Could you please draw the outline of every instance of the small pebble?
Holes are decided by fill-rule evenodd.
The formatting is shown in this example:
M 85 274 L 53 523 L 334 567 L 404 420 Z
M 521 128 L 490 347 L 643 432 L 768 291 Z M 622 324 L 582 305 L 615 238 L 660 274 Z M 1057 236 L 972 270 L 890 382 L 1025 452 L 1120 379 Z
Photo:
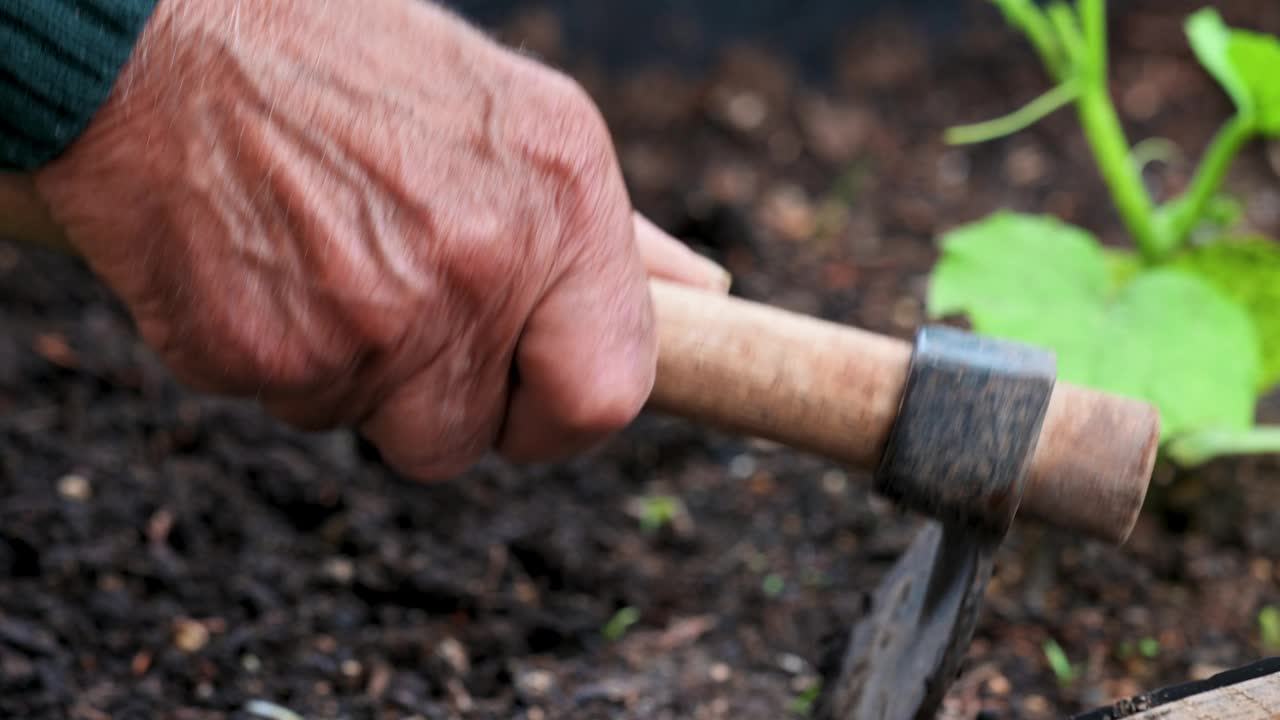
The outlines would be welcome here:
M 162 544 L 166 542 L 168 537 L 172 530 L 174 523 L 174 517 L 171 511 L 165 508 L 160 508 L 149 518 L 147 526 L 146 534 L 150 542 L 157 544 Z
M 1011 689 L 1011 684 L 1007 677 L 1001 674 L 996 674 L 987 680 L 987 688 L 993 695 L 1002 696 L 1008 695 Z
M 833 469 L 824 472 L 821 478 L 821 483 L 824 491 L 830 495 L 840 497 L 847 491 L 848 485 L 848 479 L 846 473 L 839 470 Z
M 725 683 L 730 679 L 732 672 L 730 667 L 726 664 L 722 662 L 716 662 L 709 667 L 709 675 L 712 681 L 716 683 Z
M 201 622 L 184 618 L 175 622 L 173 639 L 175 646 L 187 653 L 194 653 L 204 648 L 207 644 L 210 638 L 208 629 Z
M 1048 164 L 1043 154 L 1037 149 L 1031 146 L 1023 145 L 1013 150 L 1006 159 L 1005 168 L 1005 173 L 1009 180 L 1015 184 L 1021 186 L 1031 185 L 1042 179 L 1048 170 Z
M 213 697 L 214 693 L 214 688 L 212 684 L 208 682 L 199 682 L 195 689 L 195 693 L 198 698 L 202 700 L 207 700 Z
M 705 173 L 703 186 L 707 194 L 717 201 L 726 204 L 745 204 L 751 201 L 758 190 L 759 179 L 755 170 L 746 166 L 733 164 L 712 165 Z
M 905 297 L 897 300 L 893 305 L 891 313 L 892 321 L 898 328 L 908 329 L 914 328 L 922 321 L 922 311 L 919 303 L 915 298 Z
M 747 454 L 741 454 L 732 458 L 728 466 L 729 475 L 737 479 L 745 479 L 751 476 L 755 473 L 757 466 L 755 458 Z
M 437 655 L 443 659 L 458 675 L 465 675 L 469 670 L 469 660 L 466 650 L 459 641 L 450 637 L 441 641 L 436 649 Z
M 793 184 L 782 184 L 770 190 L 761 207 L 762 219 L 769 228 L 784 239 L 798 241 L 811 238 L 816 229 L 816 213 L 813 203 L 803 188 Z
M 324 562 L 324 573 L 326 577 L 341 585 L 348 585 L 353 581 L 355 574 L 355 569 L 354 564 L 349 558 L 343 557 L 331 557 Z
M 519 674 L 516 679 L 517 686 L 522 694 L 529 697 L 545 697 L 554 685 L 554 677 L 550 672 L 543 670 L 532 670 Z
M 545 720 L 547 714 L 540 707 L 530 707 L 526 714 L 526 720 Z
M 247 672 L 252 673 L 256 673 L 261 670 L 262 664 L 260 658 L 253 654 L 247 654 L 241 657 L 241 667 Z
M 1050 704 L 1046 698 L 1040 695 L 1033 695 L 1025 697 L 1021 704 L 1025 711 L 1039 715 L 1047 714 L 1050 709 Z
M 807 664 L 804 659 L 794 654 L 788 653 L 784 653 L 779 656 L 778 661 L 779 666 L 785 671 L 794 675 L 797 675 L 805 671 Z
M 363 666 L 358 660 L 352 659 L 347 659 L 342 662 L 340 666 L 340 671 L 343 676 L 349 679 L 355 679 L 360 677 L 363 672 Z
M 814 98 L 803 109 L 800 116 L 809 149 L 822 160 L 835 165 L 843 165 L 852 162 L 872 137 L 875 119 L 871 113 L 854 106 L 834 104 L 830 98 L 819 96 Z
M 38 354 L 50 362 L 63 367 L 75 367 L 77 363 L 76 355 L 64 337 L 57 333 L 46 333 L 38 336 L 35 340 L 35 348 Z
M 244 711 L 249 714 L 267 720 L 303 720 L 302 716 L 287 708 L 264 700 L 252 700 L 245 704 Z
M 1189 668 L 1189 674 L 1190 680 L 1195 681 L 1205 680 L 1224 671 L 1228 668 L 1212 664 L 1196 663 Z
M 84 476 L 72 473 L 64 476 L 58 480 L 57 486 L 58 492 L 63 498 L 77 502 L 84 502 L 90 499 L 92 495 L 92 489 L 90 483 Z
M 759 128 L 764 122 L 768 113 L 768 108 L 764 100 L 758 94 L 751 92 L 740 92 L 730 98 L 726 108 L 728 119 L 735 128 L 741 131 L 748 132 Z
M 452 678 L 446 681 L 446 687 L 455 708 L 464 713 L 469 712 L 474 706 L 474 700 L 461 682 L 456 678 Z

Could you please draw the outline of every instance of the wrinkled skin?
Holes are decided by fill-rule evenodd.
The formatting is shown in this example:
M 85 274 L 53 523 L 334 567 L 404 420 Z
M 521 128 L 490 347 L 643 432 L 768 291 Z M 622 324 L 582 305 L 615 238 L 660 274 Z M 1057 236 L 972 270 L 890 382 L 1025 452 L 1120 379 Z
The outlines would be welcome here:
M 633 420 L 651 392 L 656 358 L 649 274 L 723 291 L 727 276 L 632 212 L 606 126 L 585 93 L 566 77 L 501 47 L 443 10 L 414 0 L 315 1 L 162 0 L 106 106 L 66 154 L 30 177 L 6 177 L 0 197 L 26 211 L 10 213 L 10 224 L 24 234 L 70 245 L 127 304 L 143 337 L 182 381 L 207 392 L 258 398 L 272 414 L 306 429 L 356 425 L 402 473 L 424 480 L 453 476 L 493 449 L 516 461 L 554 460 L 585 449 Z

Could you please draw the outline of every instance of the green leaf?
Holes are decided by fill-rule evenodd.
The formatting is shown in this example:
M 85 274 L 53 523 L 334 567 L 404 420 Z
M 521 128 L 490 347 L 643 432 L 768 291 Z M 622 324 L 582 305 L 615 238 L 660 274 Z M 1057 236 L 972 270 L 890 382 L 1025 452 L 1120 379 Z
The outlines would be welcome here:
M 1280 135 L 1280 86 L 1277 82 L 1277 77 L 1280 73 L 1280 41 L 1274 36 L 1236 29 L 1232 34 L 1229 52 L 1230 59 L 1245 85 L 1250 89 L 1255 102 L 1257 127 L 1263 133 L 1269 135 Z
M 1185 31 L 1192 49 L 1199 61 L 1219 83 L 1232 99 L 1238 109 L 1243 112 L 1253 112 L 1252 94 L 1230 58 L 1231 30 L 1225 23 L 1216 9 L 1209 7 L 1193 13 L 1185 22 Z
M 803 717 L 809 717 L 821 691 L 821 683 L 816 682 L 796 695 L 789 704 L 789 710 L 794 714 Z
M 1043 650 L 1048 663 L 1061 685 L 1070 685 L 1076 677 L 1076 669 L 1067 656 L 1065 652 L 1058 642 L 1051 638 L 1044 643 Z
M 1172 264 L 1196 273 L 1244 307 L 1252 318 L 1261 349 L 1261 366 L 1257 390 L 1262 393 L 1280 383 L 1280 305 L 1280 244 L 1267 238 L 1257 236 L 1223 240 L 1192 248 L 1173 259 Z
M 1103 312 L 1105 319 L 1090 349 L 1091 366 L 1077 381 L 1104 390 L 1146 398 L 1160 408 L 1166 438 L 1205 426 L 1248 427 L 1253 421 L 1259 360 L 1258 343 L 1251 320 L 1242 307 L 1193 274 L 1175 269 L 1156 269 L 1139 274 Z
M 964 313 L 978 331 L 1002 334 L 1059 352 L 1059 371 L 1071 372 L 1070 366 L 1082 353 L 1068 350 L 1079 345 L 1088 345 L 1092 327 L 1098 323 L 1097 300 L 1107 296 L 1112 283 L 1103 250 L 1089 233 L 1049 216 L 997 212 L 986 219 L 952 230 L 941 239 L 943 254 L 933 273 L 927 300 L 927 312 L 935 317 Z
M 1274 80 L 1280 72 L 1280 40 L 1271 35 L 1229 28 L 1214 8 L 1205 8 L 1191 15 L 1186 22 L 1186 32 L 1193 51 L 1203 66 L 1224 88 L 1242 115 L 1246 116 L 1257 130 L 1268 135 L 1280 135 L 1280 88 Z
M 640 619 L 639 611 L 633 607 L 627 606 L 618 610 L 605 625 L 601 631 L 605 639 L 611 642 L 621 639 L 631 627 L 637 623 Z
M 1155 638 L 1150 636 L 1141 638 L 1138 645 L 1140 653 L 1146 658 L 1153 659 L 1158 656 L 1161 648 L 1159 641 Z
M 1261 644 L 1266 652 L 1280 652 L 1280 608 L 1273 605 L 1267 605 L 1258 614 L 1259 631 Z
M 1251 320 L 1243 308 L 1195 274 L 1173 267 L 1139 271 L 1110 256 L 1089 233 L 1050 217 L 1002 212 L 944 235 L 941 258 L 934 270 L 927 305 L 931 317 L 966 314 L 976 331 L 1047 348 L 1056 353 L 1061 380 L 1147 400 L 1160 408 L 1164 438 L 1202 427 L 1248 428 L 1253 419 L 1259 359 L 1258 341 Z M 1117 266 L 1131 279 L 1117 283 Z

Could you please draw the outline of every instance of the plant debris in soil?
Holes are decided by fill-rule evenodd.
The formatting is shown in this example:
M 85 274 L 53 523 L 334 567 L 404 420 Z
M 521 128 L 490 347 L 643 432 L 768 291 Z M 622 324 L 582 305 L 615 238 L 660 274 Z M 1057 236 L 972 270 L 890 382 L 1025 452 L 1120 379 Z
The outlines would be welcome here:
M 142 345 L 119 306 L 79 262 L 14 243 L 0 244 L 0 716 L 18 718 L 647 718 L 776 718 L 800 715 L 813 695 L 823 649 L 861 613 L 865 598 L 919 525 L 869 493 L 868 478 L 806 454 L 648 414 L 602 448 L 563 466 L 516 469 L 490 461 L 454 482 L 423 487 L 394 477 L 348 433 L 304 434 L 283 427 L 252 406 L 183 391 Z M 739 295 L 905 338 L 921 323 L 924 286 L 939 232 L 1001 207 L 1050 212 L 1122 243 L 1122 232 L 1071 122 L 1050 120 L 1014 138 L 961 150 L 940 143 L 944 127 L 996 115 L 1045 88 L 1029 50 L 984 7 L 974 7 L 975 22 L 954 37 L 929 43 L 892 15 L 852 31 L 829 88 L 808 86 L 781 59 L 750 48 L 732 49 L 713 72 L 694 77 L 661 65 L 610 76 L 556 48 L 545 14 L 517 17 L 503 36 L 566 67 L 595 95 L 610 122 L 638 209 L 731 268 Z M 1260 621 L 1280 600 L 1280 468 L 1274 458 L 1219 461 L 1192 473 L 1161 468 L 1139 526 L 1119 550 L 1029 524 L 1017 525 L 1003 548 L 969 657 L 942 710 L 945 718 L 1055 718 L 1280 653 Z M 1199 5 L 1151 0 L 1114 6 L 1114 85 L 1131 137 L 1163 137 L 1196 155 L 1231 108 L 1187 52 L 1180 20 Z M 1256 147 L 1243 158 L 1229 183 L 1257 227 L 1280 235 L 1280 194 L 1274 148 Z M 1280 5 L 1242 0 L 1219 3 L 1229 23 L 1278 33 Z M 1150 174 L 1156 192 L 1180 188 L 1192 163 L 1173 161 Z

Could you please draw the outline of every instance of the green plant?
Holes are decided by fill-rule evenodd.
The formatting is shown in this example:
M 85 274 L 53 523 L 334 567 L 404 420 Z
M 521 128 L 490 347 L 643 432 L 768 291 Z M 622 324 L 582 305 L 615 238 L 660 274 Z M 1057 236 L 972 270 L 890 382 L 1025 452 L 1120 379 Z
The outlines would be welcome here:
M 776 573 L 770 573 L 764 577 L 762 584 L 762 589 L 765 594 L 770 597 L 776 597 L 784 591 L 785 587 L 785 581 L 782 576 Z
M 1051 638 L 1044 643 L 1043 650 L 1047 661 L 1056 678 L 1061 685 L 1069 685 L 1075 680 L 1077 673 L 1075 668 L 1058 642 Z
M 1261 644 L 1265 652 L 1272 653 L 1280 653 L 1280 607 L 1273 605 L 1267 605 L 1258 613 L 1258 624 Z
M 1143 657 L 1150 660 L 1158 657 L 1161 647 L 1158 639 L 1147 635 L 1136 642 L 1129 640 L 1122 641 L 1117 650 L 1116 655 L 1119 659 L 1124 660 L 1132 658 L 1135 654 L 1139 654 Z
M 1155 659 L 1159 654 L 1161 647 L 1159 642 L 1156 638 L 1147 636 L 1141 639 L 1138 644 L 1138 648 L 1141 655 L 1148 659 Z
M 927 305 L 931 318 L 965 314 L 975 331 L 1041 346 L 1056 352 L 1061 380 L 1150 401 L 1161 411 L 1164 454 L 1180 465 L 1191 466 L 1221 455 L 1280 451 L 1280 428 L 1255 425 L 1256 401 L 1280 380 L 1280 245 L 1268 238 L 1236 232 L 1240 204 L 1222 193 L 1223 182 L 1235 157 L 1253 138 L 1280 135 L 1280 41 L 1271 36 L 1227 27 L 1215 9 L 1206 8 L 1189 17 L 1184 27 L 1195 55 L 1233 100 L 1236 112 L 1215 135 L 1184 192 L 1157 204 L 1144 182 L 1144 165 L 1153 157 L 1177 156 L 1167 141 L 1145 142 L 1131 149 L 1109 93 L 1104 0 L 1055 0 L 1042 7 L 1031 0 L 993 0 L 1009 23 L 1024 34 L 1057 85 L 1027 106 L 1003 118 L 948 130 L 946 140 L 954 144 L 981 142 L 1018 132 L 1057 110 L 1073 107 L 1100 173 L 1133 244 L 1133 249 L 1105 248 L 1092 233 L 1051 216 L 1003 210 L 943 234 L 940 259 L 932 274 Z
M 789 709 L 793 714 L 805 717 L 810 715 L 821 691 L 821 682 L 815 682 L 794 697 L 789 705 Z
M 644 498 L 640 505 L 639 518 L 642 529 L 647 532 L 654 532 L 676 521 L 684 511 L 684 505 L 678 497 L 667 495 L 652 495 Z
M 622 638 L 631 627 L 639 621 L 640 617 L 639 611 L 633 607 L 628 606 L 619 609 L 603 627 L 601 633 L 607 641 L 613 642 Z

